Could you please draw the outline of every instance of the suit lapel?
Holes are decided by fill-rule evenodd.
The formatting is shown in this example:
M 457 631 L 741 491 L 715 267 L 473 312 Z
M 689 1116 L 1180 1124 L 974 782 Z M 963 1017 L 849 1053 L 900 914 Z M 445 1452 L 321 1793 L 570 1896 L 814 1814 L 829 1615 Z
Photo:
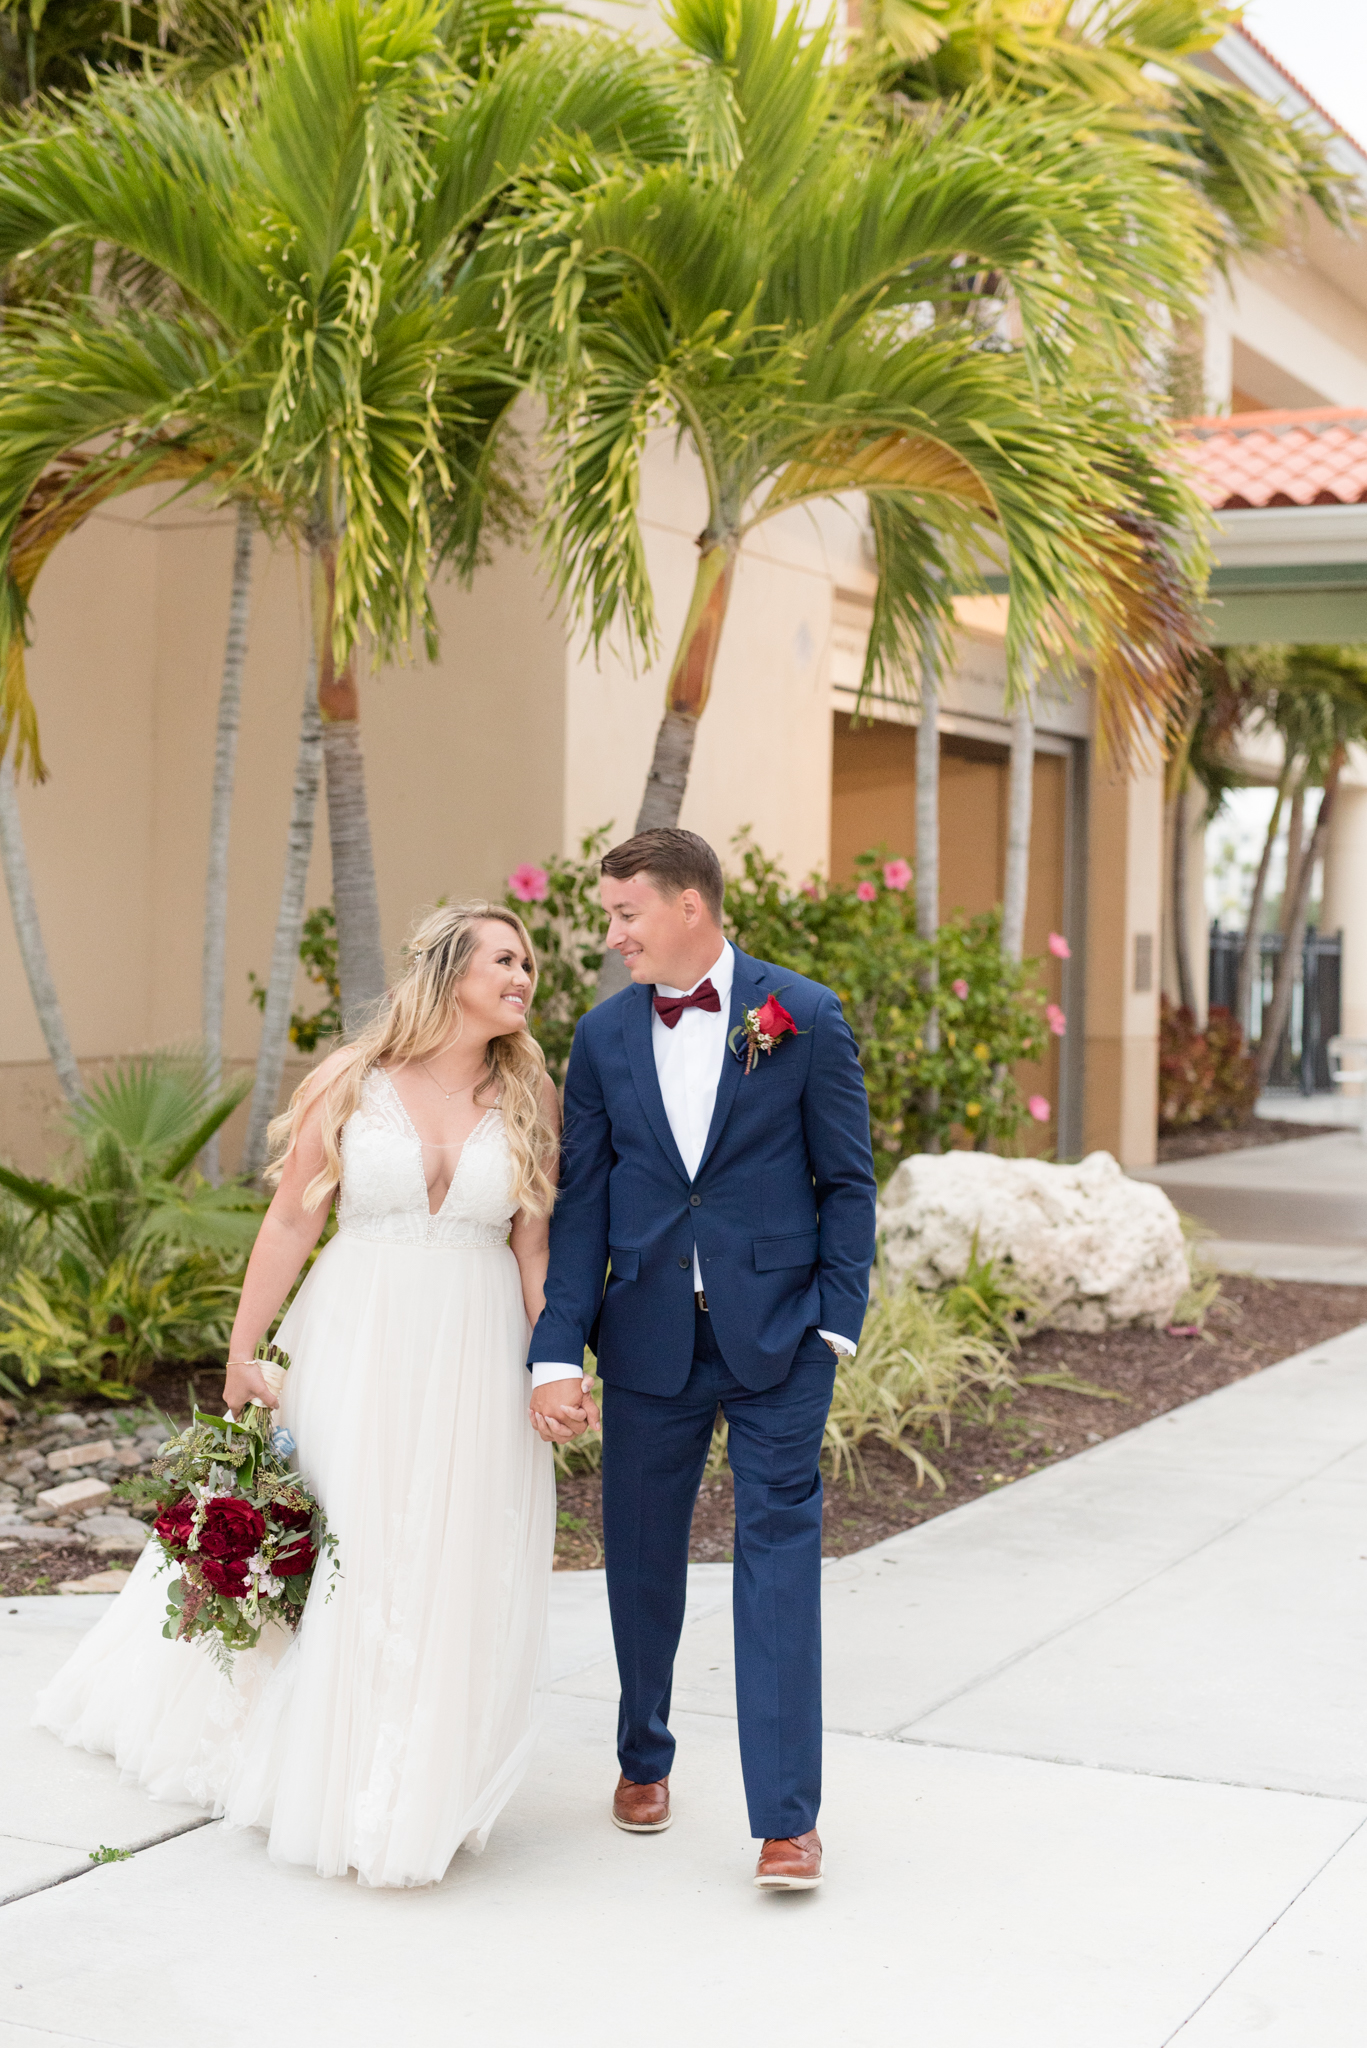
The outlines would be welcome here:
M 653 989 L 639 984 L 624 1005 L 623 1027 L 628 1065 L 644 1113 L 666 1156 L 687 1184 L 689 1178 L 668 1122 L 656 1068 L 652 1034 L 653 1016 Z
M 727 1044 L 716 1094 L 713 1114 L 698 1171 L 700 1176 L 714 1149 L 731 1110 L 743 1073 L 742 1064 L 731 1051 L 731 1035 L 741 1023 L 744 1010 L 756 1004 L 762 979 L 755 962 L 735 946 L 733 981 L 727 1031 Z

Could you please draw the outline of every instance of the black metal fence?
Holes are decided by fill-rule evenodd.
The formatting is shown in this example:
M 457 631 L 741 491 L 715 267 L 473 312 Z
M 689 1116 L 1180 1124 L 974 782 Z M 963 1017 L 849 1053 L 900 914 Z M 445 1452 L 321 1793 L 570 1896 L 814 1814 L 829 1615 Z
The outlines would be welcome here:
M 1302 969 L 1294 988 L 1290 1014 L 1268 1079 L 1273 1088 L 1298 1088 L 1303 1095 L 1330 1090 L 1327 1042 L 1340 1032 L 1342 933 L 1323 936 L 1313 929 L 1307 932 L 1302 959 Z M 1210 930 L 1208 1003 L 1235 1009 L 1239 964 L 1244 942 L 1243 933 L 1223 931 L 1216 923 Z M 1254 974 L 1249 1016 L 1242 1019 L 1249 1042 L 1256 1043 L 1261 1033 L 1262 1017 L 1271 1004 L 1274 981 L 1283 946 L 1280 934 L 1264 934 L 1260 941 L 1258 971 Z

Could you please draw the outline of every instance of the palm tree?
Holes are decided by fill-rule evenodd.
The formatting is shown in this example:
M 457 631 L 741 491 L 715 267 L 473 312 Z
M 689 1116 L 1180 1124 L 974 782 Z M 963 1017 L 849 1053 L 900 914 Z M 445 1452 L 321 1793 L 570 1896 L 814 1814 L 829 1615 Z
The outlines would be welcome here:
M 29 490 L 54 461 L 100 440 L 136 451 L 173 433 L 223 493 L 254 492 L 307 537 L 311 561 L 317 693 L 327 771 L 343 1005 L 351 1018 L 384 990 L 376 889 L 360 747 L 356 652 L 363 630 L 381 658 L 416 638 L 435 649 L 427 580 L 438 558 L 473 567 L 485 505 L 499 494 L 498 431 L 518 388 L 505 359 L 494 284 L 479 271 L 479 242 L 512 179 L 551 147 L 562 126 L 594 146 L 670 149 L 675 129 L 646 62 L 612 39 L 569 33 L 527 38 L 525 10 L 466 10 L 484 55 L 473 76 L 451 54 L 452 12 L 438 0 L 311 0 L 266 11 L 250 62 L 222 82 L 215 105 L 193 104 L 153 84 L 111 80 L 0 149 L 0 263 L 72 248 L 135 275 L 137 302 L 92 291 L 53 319 L 37 307 L 12 324 L 0 353 L 0 548 L 7 549 Z M 0 646 L 13 648 L 22 625 L 23 597 L 10 583 Z M 511 50 L 498 64 L 489 23 L 498 15 Z M 10 712 L 31 722 L 32 709 L 20 695 Z
M 744 539 L 769 517 L 816 499 L 865 492 L 881 571 L 865 674 L 899 685 L 916 672 L 929 622 L 950 633 L 954 591 L 980 586 L 985 555 L 1004 560 L 1012 588 L 1008 658 L 1078 652 L 1077 620 L 1086 619 L 1113 722 L 1125 729 L 1135 698 L 1147 712 L 1166 703 L 1165 620 L 1155 616 L 1139 521 L 1160 504 L 1175 537 L 1192 508 L 1182 489 L 1159 476 L 1160 424 L 1101 377 L 1102 341 L 1129 370 L 1156 294 L 1179 301 L 1201 278 L 1210 241 L 1196 199 L 1157 177 L 1161 152 L 1103 115 L 1083 128 L 1074 108 L 978 101 L 949 123 L 907 124 L 900 136 L 844 115 L 821 31 L 804 43 L 794 18 L 776 25 L 774 0 L 681 0 L 672 18 L 694 94 L 693 163 L 658 166 L 620 158 L 587 179 L 576 156 L 569 177 L 528 181 L 523 215 L 510 229 L 509 324 L 549 398 L 557 439 L 546 521 L 562 589 L 586 615 L 596 643 L 622 614 L 636 647 L 650 647 L 655 625 L 637 513 L 640 456 L 651 429 L 668 423 L 697 453 L 709 496 L 692 598 L 674 659 L 637 829 L 677 820 Z M 1021 347 L 1009 346 L 966 287 L 989 268 L 1025 313 Z
M 246 656 L 255 514 L 249 499 L 238 504 L 226 640 L 220 686 L 211 801 L 202 962 L 202 1031 L 208 1075 L 215 1090 L 222 1080 L 228 901 L 228 855 L 240 712 L 242 679 Z M 213 1183 L 219 1179 L 219 1133 L 213 1133 L 200 1160 L 203 1173 Z
M 317 796 L 322 774 L 322 725 L 319 712 L 316 678 L 312 662 L 304 695 L 292 790 L 285 863 L 247 1131 L 241 1163 L 241 1172 L 255 1179 L 266 1164 L 268 1126 L 278 1100 L 288 1040 L 291 1009 L 305 909 L 305 892 L 312 847 Z
M 1155 7 L 1150 0 L 1085 0 L 1082 6 L 1021 7 L 1018 0 L 884 0 L 868 12 L 855 68 L 873 84 L 893 132 L 907 119 L 948 118 L 986 94 L 1044 106 L 1070 103 L 1086 119 L 1107 108 L 1140 124 L 1167 145 L 1157 175 L 1201 200 L 1209 246 L 1217 262 L 1277 246 L 1298 203 L 1308 200 L 1336 224 L 1344 224 L 1357 201 L 1350 176 L 1331 162 L 1327 137 L 1203 68 L 1198 59 L 1238 17 L 1218 0 L 1190 0 L 1178 7 Z M 1027 894 L 1030 833 L 1028 782 L 1033 770 L 1033 727 L 1022 694 L 1012 708 L 1011 778 L 1013 819 L 1003 880 L 1004 944 L 1020 943 Z M 1001 277 L 985 270 L 966 287 L 995 300 Z M 1185 909 L 1177 923 L 1179 973 L 1184 957 Z M 1170 299 L 1164 308 L 1169 323 L 1181 324 L 1182 308 Z M 1157 324 L 1151 338 L 1157 354 L 1162 330 Z M 1174 800 L 1185 809 L 1185 784 Z M 1164 296 L 1152 295 L 1156 314 Z
M 1311 121 L 1293 120 L 1246 89 L 1221 78 L 1198 61 L 1239 18 L 1241 10 L 1220 0 L 1183 0 L 1176 6 L 1153 5 L 1153 0 L 1098 0 L 1024 7 L 1016 0 L 878 0 L 867 13 L 861 65 L 892 104 L 942 108 L 963 103 L 982 91 L 1039 100 L 1068 95 L 1081 110 L 1120 109 L 1165 140 L 1166 174 L 1202 195 L 1218 245 L 1226 256 L 1276 248 L 1284 239 L 1289 211 L 1304 199 L 1343 224 L 1360 204 L 1353 177 L 1330 159 L 1330 138 Z
M 1322 794 L 1314 826 L 1303 845 L 1300 828 L 1289 838 L 1280 953 L 1269 1007 L 1263 1019 L 1258 1050 L 1259 1085 L 1265 1088 L 1290 1014 L 1292 996 L 1302 958 L 1314 872 L 1324 853 L 1348 746 L 1367 737 L 1367 651 L 1349 647 L 1306 645 L 1288 650 L 1285 682 L 1279 693 L 1275 720 L 1282 731 L 1288 758 L 1298 762 L 1294 786 L 1300 793 L 1319 784 Z M 1246 936 L 1246 950 L 1252 951 L 1257 941 L 1251 929 Z
M 65 1098 L 74 1105 L 82 1092 L 81 1076 L 72 1049 L 51 970 L 39 920 L 18 805 L 14 763 L 8 758 L 0 758 L 0 850 L 21 959 L 47 1051 Z

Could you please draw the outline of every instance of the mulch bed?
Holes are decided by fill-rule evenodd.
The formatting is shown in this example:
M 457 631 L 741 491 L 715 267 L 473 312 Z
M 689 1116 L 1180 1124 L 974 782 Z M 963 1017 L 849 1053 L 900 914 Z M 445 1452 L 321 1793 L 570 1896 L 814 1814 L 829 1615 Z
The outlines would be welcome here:
M 42 1544 L 6 1538 L 0 1540 L 0 1600 L 19 1595 L 56 1593 L 63 1581 L 82 1579 L 93 1573 L 117 1569 L 131 1569 L 137 1553 L 119 1554 L 102 1553 L 81 1542 Z
M 1248 1125 L 1235 1129 L 1224 1129 L 1202 1124 L 1177 1132 L 1160 1135 L 1157 1142 L 1157 1163 L 1162 1164 L 1338 1132 L 1349 1127 L 1337 1124 L 1311 1124 L 1265 1118 L 1254 1118 Z
M 1292 1282 L 1265 1283 L 1248 1276 L 1226 1276 L 1204 1337 L 1176 1338 L 1154 1330 L 1125 1329 L 1094 1336 L 1048 1330 L 1026 1341 L 1016 1359 L 1017 1373 L 1064 1372 L 1102 1388 L 1113 1399 L 1029 1386 L 997 1406 L 991 1423 L 957 1422 L 949 1447 L 929 1442 L 924 1448 L 946 1482 L 943 1493 L 928 1483 L 918 1488 L 914 1468 L 902 1454 L 871 1443 L 863 1451 L 860 1477 L 826 1484 L 824 1551 L 834 1557 L 866 1547 L 1331 1337 L 1367 1320 L 1367 1288 Z M 132 1562 L 76 1542 L 18 1543 L 0 1550 L 0 1595 L 53 1591 L 61 1581 Z M 560 1480 L 556 1568 L 583 1569 L 602 1565 L 601 1490 L 597 1474 Z M 188 1419 L 192 1401 L 209 1406 L 221 1393 L 222 1367 L 161 1369 L 139 1391 L 139 1405 L 153 1405 L 179 1423 Z M 690 1555 L 696 1563 L 731 1559 L 733 1511 L 729 1473 L 705 1481 L 695 1510 Z
M 1180 1339 L 1155 1330 L 1125 1329 L 1094 1336 L 1046 1330 L 1025 1342 L 1015 1362 L 1018 1373 L 1065 1372 L 1105 1390 L 1114 1400 L 1028 1386 L 997 1409 L 992 1425 L 956 1422 L 950 1446 L 928 1443 L 924 1448 L 946 1482 L 944 1492 L 916 1484 L 914 1468 L 900 1453 L 872 1444 L 864 1450 L 862 1481 L 826 1483 L 824 1550 L 832 1558 L 858 1550 L 990 1492 L 1367 1320 L 1367 1288 L 1259 1280 L 1227 1275 L 1204 1337 Z M 556 1567 L 579 1570 L 602 1564 L 600 1482 L 595 1474 L 560 1481 Z M 705 1482 L 694 1513 L 690 1558 L 697 1563 L 731 1559 L 733 1507 L 729 1473 Z

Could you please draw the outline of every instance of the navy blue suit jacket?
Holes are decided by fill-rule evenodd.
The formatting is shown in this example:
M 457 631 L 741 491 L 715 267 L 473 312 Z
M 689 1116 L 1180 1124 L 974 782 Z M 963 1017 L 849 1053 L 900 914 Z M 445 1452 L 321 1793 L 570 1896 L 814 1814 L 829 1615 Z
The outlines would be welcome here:
M 577 1364 L 589 1344 L 604 1382 L 667 1396 L 681 1391 L 691 1371 L 694 1336 L 693 1248 L 696 1242 L 713 1330 L 730 1371 L 756 1391 L 783 1381 L 806 1333 L 816 1326 L 858 1342 L 875 1246 L 875 1191 L 867 1097 L 854 1040 L 834 994 L 804 977 L 751 958 L 736 948 L 729 1028 L 772 992 L 791 1013 L 800 1035 L 785 1038 L 748 1073 L 727 1048 L 710 1129 L 696 1177 L 690 1180 L 668 1125 L 652 1045 L 653 987 L 635 984 L 588 1013 L 577 1026 L 567 1074 L 560 1190 L 552 1222 L 545 1308 L 533 1335 L 529 1361 Z

